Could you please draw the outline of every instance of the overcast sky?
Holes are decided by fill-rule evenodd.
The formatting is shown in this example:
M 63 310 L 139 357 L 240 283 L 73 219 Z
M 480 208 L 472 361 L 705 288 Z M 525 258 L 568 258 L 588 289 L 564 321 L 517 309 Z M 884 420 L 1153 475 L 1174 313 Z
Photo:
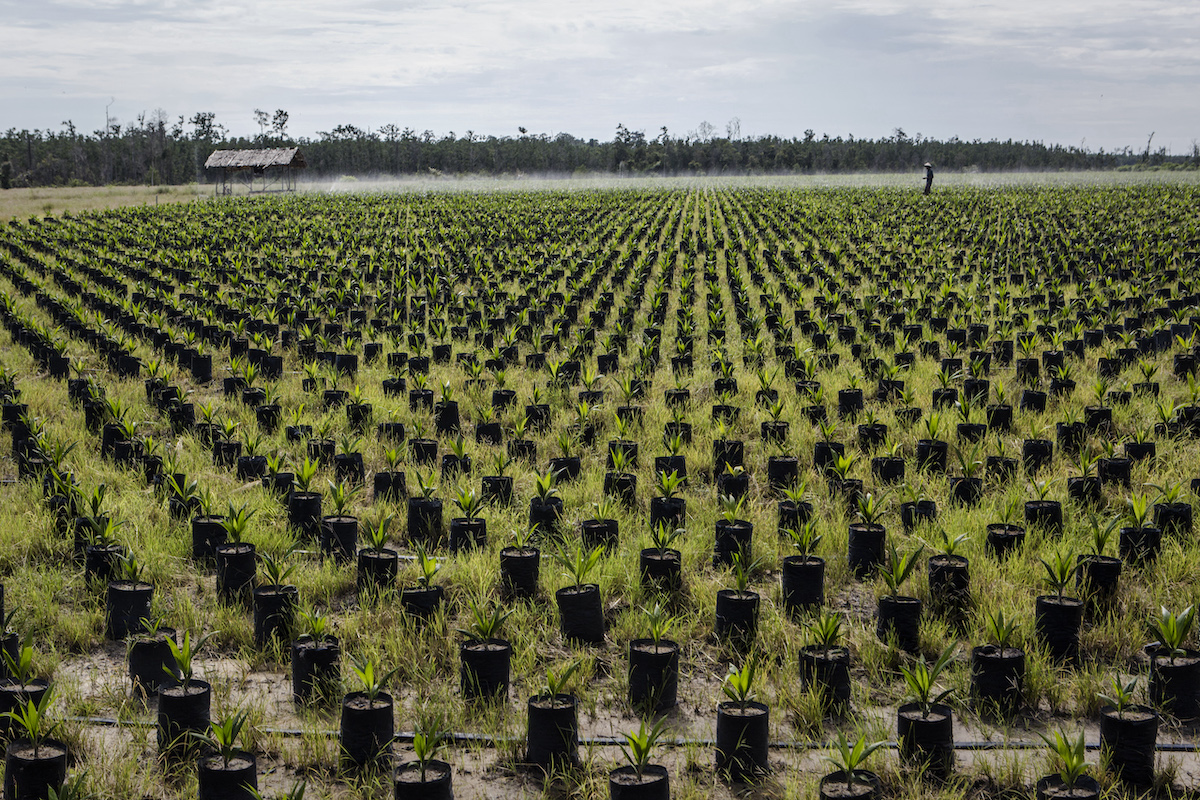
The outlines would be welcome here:
M 313 136 L 344 122 L 372 130 L 388 123 L 423 131 L 515 136 L 520 125 L 534 132 L 610 140 L 619 122 L 653 137 L 665 125 L 674 136 L 696 131 L 705 120 L 721 132 L 736 117 L 742 136 L 823 134 L 877 138 L 901 129 L 938 138 L 1027 139 L 1104 149 L 1143 148 L 1154 130 L 1154 146 L 1187 153 L 1200 137 L 1200 4 L 1194 0 L 1009 0 L 997 4 L 952 0 L 851 0 L 844 2 L 710 0 L 506 0 L 441 2 L 416 0 L 0 0 L 0 128 L 58 128 L 67 119 L 89 133 L 103 126 L 106 112 L 124 124 L 161 108 L 171 119 L 208 110 L 235 135 L 257 134 L 252 109 L 287 109 L 292 136 Z

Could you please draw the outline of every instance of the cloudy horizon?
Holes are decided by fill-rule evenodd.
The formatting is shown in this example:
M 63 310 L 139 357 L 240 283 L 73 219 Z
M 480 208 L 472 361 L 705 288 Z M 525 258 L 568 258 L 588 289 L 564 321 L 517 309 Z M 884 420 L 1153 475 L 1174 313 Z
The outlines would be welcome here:
M 676 137 L 697 131 L 705 121 L 722 134 L 735 119 L 741 136 L 801 137 L 808 128 L 820 135 L 883 138 L 897 130 L 938 139 L 1029 140 L 1095 149 L 1144 149 L 1152 131 L 1154 148 L 1189 154 L 1200 136 L 1200 4 L 1161 1 L 976 4 L 949 0 L 849 0 L 844 2 L 659 0 L 560 3 L 549 0 L 503 0 L 451 4 L 415 1 L 349 0 L 345 3 L 205 0 L 0 0 L 3 128 L 59 129 L 68 119 L 81 131 L 97 131 L 108 117 L 124 125 L 161 109 L 170 120 L 210 110 L 234 137 L 258 134 L 253 109 L 289 111 L 289 135 L 312 138 L 343 123 L 375 131 L 388 123 L 436 134 L 516 136 L 521 126 L 533 133 L 610 140 L 618 124 L 656 136 L 663 125 Z

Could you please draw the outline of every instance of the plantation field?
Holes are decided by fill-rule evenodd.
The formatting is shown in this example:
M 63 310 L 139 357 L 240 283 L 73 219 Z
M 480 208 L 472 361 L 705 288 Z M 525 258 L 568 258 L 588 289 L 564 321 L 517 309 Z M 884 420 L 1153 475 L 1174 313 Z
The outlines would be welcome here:
M 661 178 L 657 177 L 573 176 L 525 176 L 521 177 L 459 176 L 429 177 L 345 176 L 330 178 L 299 176 L 299 192 L 339 194 L 449 192 L 486 193 L 496 192 L 635 189 L 646 190 L 683 190 L 765 188 L 785 190 L 811 188 L 913 188 L 923 186 L 923 174 L 868 173 L 824 175 Z M 194 184 L 155 186 L 54 187 L 19 188 L 0 191 L 0 222 L 52 215 L 168 203 L 216 200 L 212 186 Z M 1011 186 L 1086 187 L 1142 185 L 1192 186 L 1200 179 L 1195 172 L 1167 172 L 959 173 L 938 171 L 936 187 L 970 188 L 994 188 Z
M 413 761 L 424 734 L 454 732 L 441 751 L 458 797 L 607 797 L 624 740 L 646 718 L 664 722 L 649 762 L 666 766 L 672 797 L 816 797 L 837 737 L 889 742 L 860 767 L 878 774 L 884 798 L 1034 796 L 1035 783 L 1058 770 L 1040 736 L 1084 734 L 1087 772 L 1115 797 L 1132 781 L 1158 796 L 1194 796 L 1200 781 L 1194 746 L 1200 709 L 1200 658 L 1191 607 L 1200 596 L 1200 556 L 1191 514 L 1200 477 L 1200 382 L 1196 381 L 1200 192 L 1193 181 L 1117 177 L 1107 186 L 1008 179 L 982 186 L 939 174 L 939 190 L 924 198 L 906 177 L 891 186 L 713 181 L 536 191 L 537 182 L 454 191 L 306 192 L 293 196 L 50 214 L 22 207 L 0 231 L 0 392 L 13 447 L 0 462 L 0 571 L 10 654 L 29 636 L 28 680 L 0 684 L 2 704 L 38 676 L 54 687 L 47 708 L 86 797 L 196 797 L 196 755 L 168 758 L 156 738 L 159 702 L 132 687 L 128 654 L 157 642 L 207 639 L 194 658 L 194 679 L 211 685 L 211 720 L 246 717 L 237 746 L 253 753 L 262 796 L 281 797 L 301 780 L 309 797 L 393 797 L 392 770 L 345 766 L 347 694 L 373 688 L 392 700 L 396 741 L 379 765 Z M 580 739 L 574 763 L 531 768 L 530 698 L 573 695 Z M 1158 721 L 1152 776 L 1120 771 L 1099 748 L 1105 719 L 1140 713 Z M 677 702 L 653 713 L 631 702 L 630 645 L 678 651 Z M 339 673 L 304 702 L 293 700 L 293 640 L 309 643 L 336 636 Z M 484 678 L 462 678 L 462 652 L 494 638 L 512 645 L 507 685 L 495 698 L 469 698 Z M 731 748 L 717 716 L 747 715 L 748 692 L 768 709 L 766 740 L 746 734 Z M 526 598 L 501 566 L 532 547 L 539 571 Z M 897 726 L 952 718 L 952 732 L 918 747 Z M 1015 665 L 1018 685 L 982 679 L 986 658 Z M 116 608 L 140 586 L 153 600 L 122 617 Z M 254 548 L 242 588 L 233 537 Z M 675 566 L 678 583 L 645 576 Z M 924 699 L 918 722 L 904 706 Z

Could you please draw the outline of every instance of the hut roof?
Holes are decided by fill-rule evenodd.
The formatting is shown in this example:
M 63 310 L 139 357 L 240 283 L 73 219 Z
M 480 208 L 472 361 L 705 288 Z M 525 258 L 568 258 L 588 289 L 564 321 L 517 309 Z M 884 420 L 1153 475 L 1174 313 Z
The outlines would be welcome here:
M 239 169 L 277 167 L 306 167 L 306 163 L 298 147 L 243 150 L 216 150 L 209 156 L 204 165 L 206 169 L 219 168 Z

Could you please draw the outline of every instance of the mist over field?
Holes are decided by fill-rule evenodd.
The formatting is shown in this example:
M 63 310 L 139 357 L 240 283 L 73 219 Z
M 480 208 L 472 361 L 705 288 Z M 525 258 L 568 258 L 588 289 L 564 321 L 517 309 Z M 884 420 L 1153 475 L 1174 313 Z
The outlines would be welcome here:
M 400 177 L 379 174 L 298 180 L 297 192 L 345 195 L 407 193 L 472 193 L 593 191 L 631 189 L 687 189 L 756 188 L 791 189 L 887 188 L 919 191 L 923 185 L 922 173 L 858 173 L 854 174 L 814 175 L 669 177 L 551 174 L 518 177 L 456 176 Z M 121 207 L 194 201 L 205 202 L 217 199 L 213 186 L 195 183 L 178 186 L 36 187 L 0 191 L 0 222 L 43 215 Z M 1200 172 L 1188 171 L 1156 172 L 1115 171 L 986 173 L 937 171 L 933 191 L 966 188 L 993 188 L 1023 186 L 1051 186 L 1196 185 L 1200 180 Z M 244 189 L 235 191 L 234 197 L 246 196 Z
M 771 188 L 775 189 L 892 188 L 921 190 L 925 173 L 888 173 L 845 174 L 671 177 L 547 174 L 516 177 L 468 176 L 404 177 L 376 175 L 343 176 L 333 179 L 299 180 L 300 191 L 344 194 L 382 192 L 479 192 L 644 189 Z M 1158 184 L 1192 185 L 1200 182 L 1200 172 L 1127 172 L 1105 171 L 1053 172 L 935 172 L 934 188 L 994 188 L 1016 186 L 1108 186 Z

